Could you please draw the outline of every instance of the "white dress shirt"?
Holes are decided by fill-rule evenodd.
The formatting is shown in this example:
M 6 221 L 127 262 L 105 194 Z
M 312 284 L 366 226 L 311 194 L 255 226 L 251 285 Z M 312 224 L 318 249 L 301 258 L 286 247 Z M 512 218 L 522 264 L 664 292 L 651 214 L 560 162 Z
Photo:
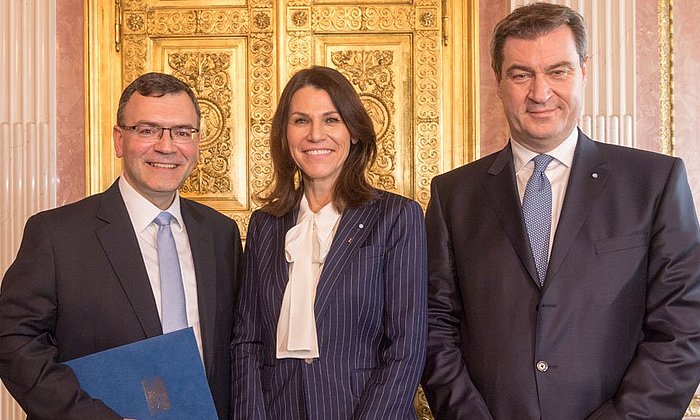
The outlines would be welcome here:
M 578 137 L 578 129 L 575 127 L 571 134 L 559 145 L 546 153 L 554 158 L 546 168 L 545 173 L 552 187 L 552 220 L 549 243 L 550 254 L 565 196 Z M 521 205 L 527 183 L 534 170 L 534 163 L 532 159 L 539 154 L 528 149 L 524 146 L 511 138 L 511 145 L 519 195 Z
M 159 315 L 162 319 L 160 280 L 156 239 L 158 228 L 153 221 L 157 217 L 161 210 L 135 190 L 121 175 L 118 183 L 119 188 L 136 235 L 148 276 Z M 181 215 L 179 195 L 176 191 L 176 196 L 171 206 L 165 210 L 173 216 L 171 228 L 175 241 L 183 279 L 188 323 L 193 328 L 199 351 L 202 357 L 202 349 L 197 296 L 196 279 L 192 254 L 186 228 Z

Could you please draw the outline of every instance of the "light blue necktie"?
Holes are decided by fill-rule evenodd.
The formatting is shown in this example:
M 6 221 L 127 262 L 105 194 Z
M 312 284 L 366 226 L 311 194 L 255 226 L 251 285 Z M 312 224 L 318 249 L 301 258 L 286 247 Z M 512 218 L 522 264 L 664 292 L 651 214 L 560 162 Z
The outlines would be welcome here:
M 551 226 L 552 202 L 552 194 L 551 185 L 544 172 L 554 157 L 544 154 L 540 154 L 534 158 L 534 171 L 527 183 L 523 197 L 522 210 L 537 271 L 542 286 L 546 277 L 549 254 L 549 243 Z
M 161 212 L 154 221 L 158 225 L 157 242 L 157 247 L 160 277 L 162 321 L 163 333 L 167 333 L 187 327 L 186 307 L 184 290 L 180 266 L 175 241 L 170 227 L 173 216 L 167 212 Z

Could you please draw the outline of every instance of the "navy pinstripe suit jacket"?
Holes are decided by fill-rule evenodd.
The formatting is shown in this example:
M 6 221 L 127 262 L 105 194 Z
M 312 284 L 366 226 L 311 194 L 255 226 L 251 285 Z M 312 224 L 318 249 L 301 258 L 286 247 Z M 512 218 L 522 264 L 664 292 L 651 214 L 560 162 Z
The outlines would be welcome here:
M 297 210 L 279 218 L 259 211 L 253 214 L 249 226 L 245 255 L 247 269 L 232 343 L 233 373 L 233 418 L 307 419 L 400 419 L 415 418 L 412 402 L 424 364 L 426 341 L 426 292 L 427 276 L 425 230 L 422 209 L 413 201 L 391 193 L 379 192 L 379 198 L 360 208 L 344 210 L 320 278 L 315 305 L 320 357 L 309 364 L 300 359 L 275 359 L 276 327 L 283 295 L 288 279 L 288 268 L 284 254 L 285 233 L 296 224 Z

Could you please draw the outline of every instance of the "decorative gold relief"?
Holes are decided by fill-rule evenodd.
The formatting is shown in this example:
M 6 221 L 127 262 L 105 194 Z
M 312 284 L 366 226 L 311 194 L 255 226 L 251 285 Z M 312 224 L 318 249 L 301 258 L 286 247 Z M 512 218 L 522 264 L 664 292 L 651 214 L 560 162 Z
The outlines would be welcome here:
M 224 10 L 217 9 L 213 10 L 203 10 L 198 12 L 199 22 L 197 32 L 204 34 L 214 34 L 218 35 L 231 34 L 241 34 L 247 32 L 248 24 L 248 15 L 247 10 L 243 9 Z
M 419 386 L 414 399 L 414 408 L 415 408 L 418 420 L 434 420 L 432 413 L 429 406 L 424 392 L 421 386 Z
M 133 34 L 142 33 L 145 31 L 145 18 L 143 13 L 125 13 L 126 31 L 128 33 L 135 33 Z
M 149 34 L 153 36 L 189 36 L 201 34 L 220 35 L 239 35 L 248 33 L 249 19 L 248 9 L 234 8 L 223 9 L 201 10 L 196 9 L 156 10 L 149 11 L 147 25 Z M 270 21 L 269 13 L 260 9 L 256 14 L 257 21 L 255 22 L 257 30 L 269 29 Z
M 695 394 L 697 395 L 694 395 L 686 411 L 685 416 L 686 417 L 700 417 L 700 395 Z
M 369 174 L 371 182 L 377 187 L 391 191 L 397 191 L 397 181 L 393 174 L 396 169 L 396 131 L 391 118 L 395 112 L 394 97 L 394 76 L 391 67 L 393 63 L 393 56 L 392 51 L 382 50 L 349 50 L 332 52 L 331 57 L 332 64 L 350 80 L 357 90 L 374 123 L 377 134 L 377 159 Z
M 363 16 L 361 30 L 380 31 L 404 31 L 413 29 L 413 20 L 414 12 L 413 8 L 404 6 L 394 7 L 378 7 L 372 6 L 363 8 L 362 17 Z
M 257 10 L 253 12 L 253 21 L 254 23 L 253 28 L 258 31 L 268 31 L 272 28 L 270 28 L 272 20 L 269 11 L 265 10 Z
M 231 82 L 228 75 L 231 59 L 229 54 L 221 53 L 178 52 L 169 55 L 167 59 L 173 75 L 188 83 L 193 89 L 202 109 L 202 132 L 198 164 L 181 189 L 184 194 L 210 195 L 226 197 L 233 194 L 230 178 L 231 174 L 231 129 L 226 127 L 231 115 L 231 107 L 232 91 Z
M 416 27 L 420 29 L 428 29 L 437 30 L 440 17 L 439 14 L 438 8 L 434 7 L 417 7 L 416 12 L 417 20 Z
M 124 9 L 127 10 L 140 9 L 145 7 L 146 5 L 146 0 L 121 0 Z
M 173 11 L 167 10 L 148 11 L 148 34 L 152 35 L 193 35 L 197 33 L 198 21 L 197 12 L 193 10 L 177 10 Z
M 288 27 L 298 29 L 308 29 L 310 22 L 309 16 L 309 12 L 308 8 L 299 8 L 295 10 L 290 8 Z
M 147 63 L 147 37 L 144 35 L 126 35 L 124 39 L 122 54 L 123 54 L 123 85 L 124 87 L 140 75 L 146 73 Z
M 252 108 L 249 120 L 251 140 L 250 158 L 251 162 L 250 173 L 252 181 L 252 196 L 258 195 L 270 185 L 272 170 L 271 161 L 269 153 L 269 139 L 273 110 L 273 100 L 275 73 L 272 60 L 273 48 L 273 39 L 272 32 L 252 34 L 250 38 L 250 48 L 249 48 L 251 68 L 250 84 L 251 84 L 249 95 Z
M 361 9 L 357 7 L 337 7 L 315 7 L 312 11 L 312 26 L 315 31 L 359 31 L 362 27 L 362 16 Z
M 673 25 L 672 0 L 659 0 L 658 5 L 659 42 L 660 92 L 660 152 L 669 155 L 673 155 L 674 151 L 674 140 L 673 89 Z
M 440 173 L 441 142 L 438 136 L 441 130 L 438 91 L 439 93 L 439 37 L 437 31 L 418 31 L 416 39 L 416 74 L 414 79 L 417 84 L 414 90 L 414 105 L 416 113 L 416 161 L 416 186 L 415 199 L 426 207 L 430 197 L 430 182 L 433 176 Z
M 311 37 L 311 32 L 305 31 L 291 31 L 288 33 L 287 54 L 288 78 L 298 71 L 311 65 L 311 48 L 312 44 Z
M 377 7 L 373 6 L 361 7 L 339 6 L 323 6 L 312 8 L 312 26 L 315 30 L 328 31 L 379 31 L 383 32 L 406 31 L 413 29 L 413 8 L 405 6 Z

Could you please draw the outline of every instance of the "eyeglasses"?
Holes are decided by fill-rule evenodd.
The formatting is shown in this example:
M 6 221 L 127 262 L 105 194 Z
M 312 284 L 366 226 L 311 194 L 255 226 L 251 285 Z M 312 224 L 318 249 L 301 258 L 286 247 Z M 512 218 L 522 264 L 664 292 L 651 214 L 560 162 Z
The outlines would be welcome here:
M 162 127 L 143 124 L 131 126 L 118 126 L 123 129 L 134 132 L 141 141 L 146 142 L 157 142 L 163 137 L 164 130 L 168 130 L 174 143 L 187 144 L 193 143 L 196 139 L 196 134 L 200 132 L 199 128 L 187 127 L 189 126 L 173 127 Z

